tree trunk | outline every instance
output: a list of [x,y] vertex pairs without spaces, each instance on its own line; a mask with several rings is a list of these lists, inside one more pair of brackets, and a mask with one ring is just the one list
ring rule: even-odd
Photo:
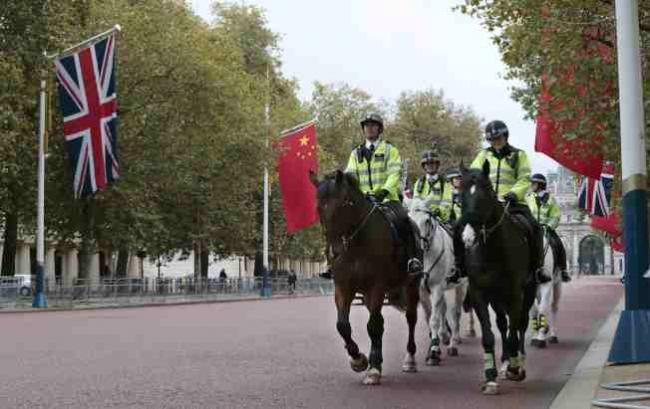
[[10,213],[6,214],[3,239],[2,267],[1,276],[15,276],[15,262],[17,247],[18,217],[16,213]]
[[204,244],[201,249],[201,278],[205,280],[208,278],[209,256],[210,252],[209,251]]
[[120,248],[118,252],[117,264],[115,271],[116,278],[126,278],[127,274],[129,255],[129,251],[125,248]]

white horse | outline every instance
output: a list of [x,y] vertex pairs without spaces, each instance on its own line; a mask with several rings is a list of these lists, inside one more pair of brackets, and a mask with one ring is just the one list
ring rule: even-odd
[[535,302],[530,311],[530,317],[531,345],[541,348],[545,348],[547,343],[558,343],[556,324],[557,314],[562,291],[562,283],[560,271],[555,264],[555,260],[553,252],[545,230],[544,231],[544,270],[543,274],[552,280],[538,286],[537,295]]
[[460,342],[460,327],[463,302],[467,293],[468,285],[467,279],[463,278],[458,284],[448,286],[446,279],[454,264],[453,239],[429,209],[425,200],[415,199],[410,204],[409,215],[420,231],[425,260],[423,264],[425,275],[420,284],[420,301],[425,313],[429,326],[431,342],[426,361],[427,365],[439,365],[441,358],[441,339],[443,344],[448,345],[447,353],[451,356],[457,356]]

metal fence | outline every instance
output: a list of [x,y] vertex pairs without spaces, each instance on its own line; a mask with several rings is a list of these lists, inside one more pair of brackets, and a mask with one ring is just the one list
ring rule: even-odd
[[[49,306],[68,307],[78,305],[129,305],[173,303],[199,301],[250,299],[261,298],[265,296],[285,296],[328,295],[333,293],[333,283],[329,280],[314,278],[298,279],[293,286],[286,277],[272,278],[265,282],[263,278],[229,278],[225,279],[213,278],[197,280],[190,278],[137,278],[105,279],[95,282],[80,279],[72,286],[65,286],[59,283],[45,283],[45,291]],[[31,306],[31,294],[26,294],[14,280],[0,280],[0,308],[18,308]],[[35,277],[31,282],[33,291]]]

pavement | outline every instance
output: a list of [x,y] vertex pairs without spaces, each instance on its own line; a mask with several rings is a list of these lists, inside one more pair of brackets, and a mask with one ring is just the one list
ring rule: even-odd
[[[527,368],[528,378],[522,383],[502,382],[501,396],[489,397],[481,395],[482,355],[479,339],[467,338],[461,346],[459,358],[445,357],[441,367],[428,367],[423,364],[428,343],[426,324],[420,318],[417,335],[419,373],[413,374],[401,373],[401,366],[406,344],[406,323],[403,315],[391,308],[385,308],[384,375],[382,385],[375,387],[362,386],[362,375],[350,370],[342,343],[335,329],[336,314],[332,297],[298,298],[228,303],[54,312],[43,314],[0,314],[0,409],[33,408],[143,408],[391,408],[549,408],[560,394],[621,298],[624,289],[615,278],[590,277],[576,280],[565,287],[558,324],[560,343],[541,350],[528,350]],[[366,353],[369,341],[366,332],[367,311],[362,307],[354,307],[351,316],[354,337]],[[590,402],[594,392],[582,392],[585,402]]]

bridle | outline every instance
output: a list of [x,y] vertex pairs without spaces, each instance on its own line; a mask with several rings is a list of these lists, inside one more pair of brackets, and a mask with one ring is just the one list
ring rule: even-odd
[[487,239],[504,221],[510,205],[510,202],[506,202],[506,203],[503,207],[501,216],[497,222],[489,228],[484,224],[481,226],[480,233],[483,239],[483,243],[487,243]]
[[[440,226],[440,222],[436,217],[432,211],[421,209],[416,209],[417,212],[422,212],[428,215],[426,222],[427,227],[426,234],[421,237],[423,244],[423,251],[428,251],[431,247],[433,241],[435,237],[437,231]],[[445,252],[445,246],[443,246],[441,251],[438,255],[435,260],[432,264],[424,273],[425,275],[429,275],[441,260]],[[436,219],[437,223],[432,222]]]
[[[338,237],[341,241],[343,246],[343,250],[341,253],[334,255],[331,244],[328,240],[327,230],[321,217],[321,225],[326,239],[328,250],[326,254],[331,269],[341,260],[344,254],[346,254],[349,249],[352,242],[363,229],[366,225],[371,216],[379,206],[377,203],[372,203],[372,207],[366,214],[350,234],[342,234]],[[348,198],[346,198],[343,203],[337,206],[335,210],[338,210],[339,208],[352,207],[356,204],[354,201]]]

